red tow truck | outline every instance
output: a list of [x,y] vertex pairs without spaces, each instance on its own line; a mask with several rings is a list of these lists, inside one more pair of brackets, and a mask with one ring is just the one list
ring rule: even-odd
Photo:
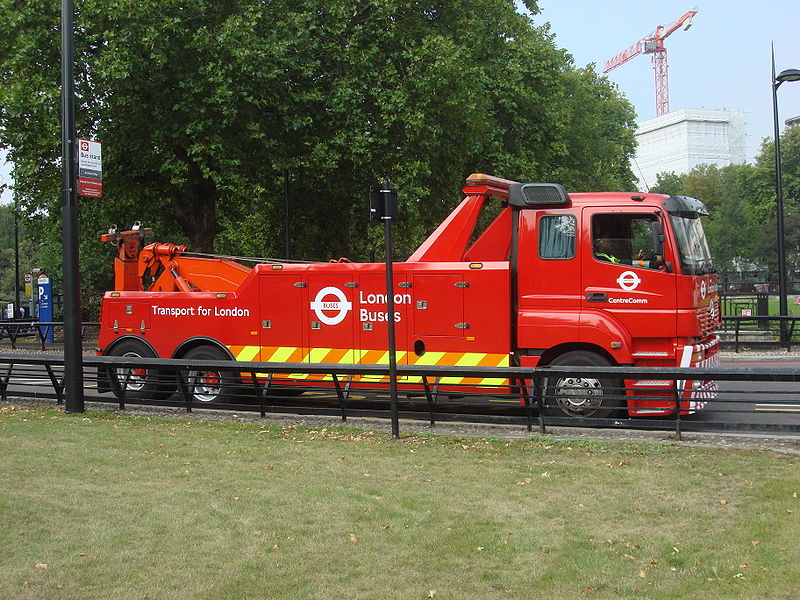
[[[275,362],[388,364],[387,321],[395,322],[398,365],[569,366],[713,367],[718,363],[720,310],[715,272],[700,218],[707,212],[700,201],[687,197],[632,193],[568,193],[561,185],[517,182],[477,173],[467,179],[463,201],[406,261],[394,264],[394,313],[388,315],[384,264],[344,262],[320,263],[264,262],[249,268],[230,258],[193,254],[177,244],[143,244],[144,228],[109,233],[101,238],[119,247],[115,267],[115,290],[106,293],[102,303],[98,355]],[[657,379],[614,381],[584,377],[565,377],[550,383],[557,414],[579,417],[600,416],[621,410],[632,416],[673,412],[672,382]],[[193,391],[197,401],[223,400],[236,386],[235,378],[220,373],[210,374]],[[174,387],[143,371],[125,378],[126,394],[149,397],[172,392]],[[714,382],[683,381],[682,412],[695,411],[716,394]],[[478,390],[487,381],[448,378],[439,382],[441,389],[472,384]],[[493,206],[497,216],[481,229],[479,217],[487,206]],[[410,393],[421,385],[406,379],[399,386]],[[303,385],[331,385],[310,375]]]

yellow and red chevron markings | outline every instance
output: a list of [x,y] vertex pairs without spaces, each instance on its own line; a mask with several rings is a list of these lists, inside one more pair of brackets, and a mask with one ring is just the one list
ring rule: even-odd
[[[236,361],[287,362],[322,364],[352,364],[389,365],[389,351],[379,350],[329,348],[314,348],[259,346],[228,346]],[[398,365],[433,366],[431,365],[501,367],[509,365],[509,355],[496,353],[447,352],[427,352],[421,356],[399,349],[395,354]],[[453,384],[482,386],[503,385],[507,380],[495,378],[463,377],[445,377],[440,379],[439,384]],[[310,380],[331,380],[331,375],[301,374],[275,374],[275,377]],[[358,381],[377,382],[387,381],[388,377],[364,375],[353,379]],[[404,377],[403,382],[414,383],[421,383],[422,377]]]

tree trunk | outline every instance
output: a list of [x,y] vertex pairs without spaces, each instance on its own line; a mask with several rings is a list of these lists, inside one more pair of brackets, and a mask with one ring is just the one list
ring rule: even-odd
[[189,250],[197,252],[213,253],[215,237],[218,231],[216,216],[216,207],[218,196],[218,191],[213,180],[204,177],[200,168],[193,161],[188,160],[189,173],[188,192],[186,196],[173,199],[172,204],[177,222],[189,239]]

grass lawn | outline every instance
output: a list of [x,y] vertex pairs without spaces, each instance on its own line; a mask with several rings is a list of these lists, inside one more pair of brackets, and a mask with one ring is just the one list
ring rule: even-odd
[[388,435],[340,427],[309,428],[116,416],[104,413],[73,414],[1,404],[0,417],[0,599],[237,599],[292,598],[399,599],[726,598],[800,598],[800,474],[797,457],[768,452],[674,447],[670,445],[530,439],[460,438],[416,434],[392,442]]

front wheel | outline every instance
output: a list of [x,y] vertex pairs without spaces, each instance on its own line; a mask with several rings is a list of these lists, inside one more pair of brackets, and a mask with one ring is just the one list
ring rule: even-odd
[[[229,370],[206,368],[188,370],[187,384],[194,401],[201,403],[217,403],[233,401],[238,388],[239,380],[235,373]],[[226,352],[215,346],[200,346],[190,350],[183,357],[188,360],[207,361],[226,361],[231,359]]]
[[[624,388],[619,380],[611,378],[599,378],[576,375],[556,378],[548,377],[545,381],[545,414],[552,416],[567,416],[577,418],[611,418],[625,406]],[[549,366],[611,366],[611,362],[602,356],[586,351],[572,351],[559,356],[551,362]]]

